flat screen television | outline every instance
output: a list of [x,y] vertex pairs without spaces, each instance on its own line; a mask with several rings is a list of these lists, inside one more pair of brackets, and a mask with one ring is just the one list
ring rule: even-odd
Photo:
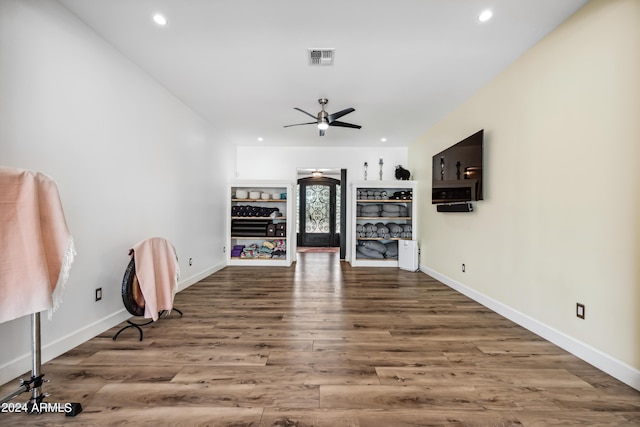
[[433,170],[432,179],[432,204],[446,204],[467,203],[472,201],[483,200],[483,148],[484,130],[482,129],[452,146],[433,156],[432,161]]

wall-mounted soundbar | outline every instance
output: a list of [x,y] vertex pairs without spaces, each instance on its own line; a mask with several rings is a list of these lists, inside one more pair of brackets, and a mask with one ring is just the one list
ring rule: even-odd
[[473,207],[471,203],[458,203],[454,204],[437,204],[437,212],[473,212]]

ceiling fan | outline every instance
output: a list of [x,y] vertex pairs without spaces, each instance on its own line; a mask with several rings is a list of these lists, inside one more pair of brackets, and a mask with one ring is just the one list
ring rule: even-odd
[[326,130],[330,126],[345,127],[349,128],[360,129],[362,126],[339,121],[337,119],[351,112],[355,111],[355,109],[351,107],[332,114],[328,114],[323,107],[328,103],[328,99],[324,98],[317,100],[321,106],[321,111],[315,116],[299,108],[295,107],[294,109],[299,111],[315,119],[315,121],[311,122],[288,125],[283,126],[287,127],[303,125],[316,124],[319,130],[319,135],[324,136]]

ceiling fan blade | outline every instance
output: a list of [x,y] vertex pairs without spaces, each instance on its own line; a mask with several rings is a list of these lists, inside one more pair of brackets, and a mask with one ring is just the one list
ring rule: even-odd
[[329,115],[328,118],[329,123],[330,123],[343,116],[350,113],[355,111],[355,109],[350,107],[350,108],[345,109],[335,113]]
[[317,121],[313,121],[315,122],[311,122],[295,124],[288,125],[282,126],[286,128],[287,127],[298,126],[302,125],[317,124]]
[[297,107],[294,107],[294,109],[299,111],[311,117],[316,120],[317,120],[317,116],[311,114]]
[[334,121],[329,123],[330,126],[346,127],[349,128],[359,129],[362,127],[359,125],[357,125],[339,121]]
[[323,129],[319,129],[319,136],[324,136],[325,134],[325,130]]

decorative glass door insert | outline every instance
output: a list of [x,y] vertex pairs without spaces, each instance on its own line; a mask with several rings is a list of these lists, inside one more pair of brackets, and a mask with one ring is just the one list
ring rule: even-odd
[[330,233],[330,191],[331,187],[328,185],[312,185],[306,187],[306,211],[307,215],[305,227],[306,233]]

